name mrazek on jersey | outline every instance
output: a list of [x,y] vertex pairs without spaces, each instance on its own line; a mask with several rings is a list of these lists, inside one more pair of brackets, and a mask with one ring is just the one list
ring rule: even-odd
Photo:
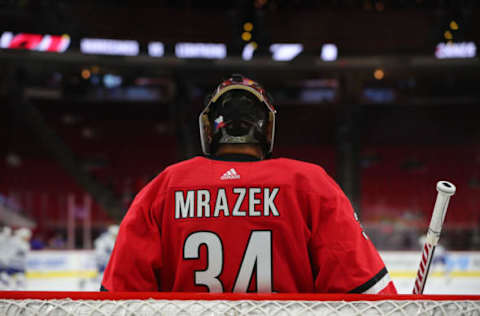
[[[228,194],[224,188],[219,188],[213,198],[211,192],[205,189],[182,191],[175,191],[175,219],[196,218],[206,217],[233,216],[243,217],[248,216],[258,217],[259,216],[280,216],[277,208],[275,204],[275,200],[280,188],[245,188],[237,187],[231,189],[234,196]],[[242,209],[241,208],[244,201],[247,201],[247,207]],[[264,207],[260,211],[261,206]]]

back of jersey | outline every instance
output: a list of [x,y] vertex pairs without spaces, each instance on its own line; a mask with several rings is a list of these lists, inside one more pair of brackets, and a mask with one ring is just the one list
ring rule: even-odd
[[347,292],[369,282],[373,284],[383,277],[383,262],[355,219],[350,203],[341,190],[319,166],[287,159],[273,159],[251,162],[221,161],[198,157],[169,167],[150,183],[136,198],[122,223],[111,261],[107,268],[103,284],[109,290],[177,291],[194,292]]
[[178,170],[172,169],[164,208],[162,241],[165,261],[161,288],[185,291],[234,292],[313,292],[313,278],[308,251],[310,237],[310,228],[306,225],[308,213],[301,210],[309,210],[308,200],[302,196],[302,191],[295,187],[294,179],[296,170],[282,170],[283,164],[277,160],[270,160],[255,162],[232,162],[211,160],[204,158],[197,158],[188,165],[184,165]]

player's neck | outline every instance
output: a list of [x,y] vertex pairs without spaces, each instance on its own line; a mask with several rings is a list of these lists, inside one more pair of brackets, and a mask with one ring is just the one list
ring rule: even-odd
[[264,159],[264,157],[263,152],[259,146],[246,145],[242,144],[236,144],[234,145],[226,144],[221,146],[220,146],[215,155],[215,156],[219,156],[229,154],[241,154],[253,156],[259,159]]

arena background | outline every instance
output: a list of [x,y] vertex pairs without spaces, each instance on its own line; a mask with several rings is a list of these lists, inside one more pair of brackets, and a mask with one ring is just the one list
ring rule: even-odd
[[436,194],[435,185],[438,180],[449,180],[458,187],[448,210],[440,243],[448,250],[445,261],[434,269],[428,293],[480,293],[480,88],[480,63],[477,51],[480,40],[480,4],[476,1],[419,0],[307,1],[269,0],[229,1],[136,1],[0,0],[0,225],[32,228],[31,250],[27,262],[27,290],[86,290],[99,288],[92,243],[109,225],[118,224],[138,190],[167,165],[201,154],[197,121],[205,97],[220,79],[237,72],[261,81],[273,96],[279,113],[274,155],[300,159],[320,164],[338,181],[352,202],[368,235],[380,250],[400,290],[409,293],[420,256],[418,239],[426,232]]

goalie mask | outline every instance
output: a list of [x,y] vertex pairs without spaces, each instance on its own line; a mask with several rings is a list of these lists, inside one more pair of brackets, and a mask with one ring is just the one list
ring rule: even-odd
[[205,109],[201,113],[199,119],[201,143],[203,152],[206,155],[215,154],[220,144],[257,144],[262,148],[266,157],[272,154],[275,128],[275,116],[276,112],[266,91],[256,82],[240,75],[232,75],[232,77],[221,83],[207,100]]

